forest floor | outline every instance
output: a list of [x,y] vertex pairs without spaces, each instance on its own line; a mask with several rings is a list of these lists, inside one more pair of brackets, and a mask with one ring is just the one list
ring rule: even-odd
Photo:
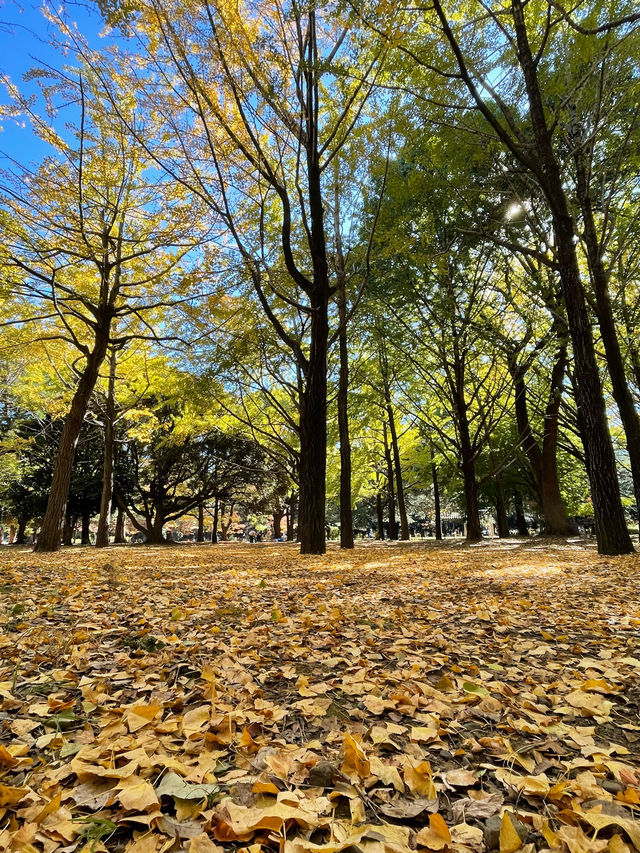
[[405,851],[562,851],[592,853],[640,850],[640,556],[600,558],[590,543],[531,540],[468,547],[461,542],[360,544],[349,554],[332,547],[325,557],[300,557],[294,544],[233,544],[64,550],[56,555],[35,555],[26,550],[0,548],[0,851],[135,851],[330,853],[401,853]]

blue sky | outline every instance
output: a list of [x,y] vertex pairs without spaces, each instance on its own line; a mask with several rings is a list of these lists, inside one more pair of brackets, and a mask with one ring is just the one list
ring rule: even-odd
[[[0,0],[0,75],[9,77],[24,93],[38,91],[34,83],[23,83],[22,76],[31,68],[38,65],[39,61],[58,68],[70,59],[60,56],[48,41],[54,30],[43,16],[40,10],[42,4],[36,0]],[[0,137],[0,158],[8,156],[26,164],[39,161],[47,148],[32,133],[29,127],[19,128],[12,120],[3,119]],[[62,8],[66,16],[77,23],[79,29],[95,47],[100,42],[101,20],[97,12],[87,3],[65,0],[56,7]],[[0,90],[0,103],[7,103],[6,93],[3,86]]]

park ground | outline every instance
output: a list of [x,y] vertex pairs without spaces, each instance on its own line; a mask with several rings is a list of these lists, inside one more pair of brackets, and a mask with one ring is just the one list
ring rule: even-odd
[[362,543],[351,554],[332,547],[324,557],[301,557],[294,544],[236,544],[70,549],[48,556],[4,547],[0,552],[0,850],[52,853],[56,850],[218,853],[233,851],[299,853],[401,853],[405,851],[552,851],[626,853],[640,848],[640,598],[638,591],[640,556],[599,557],[591,543],[531,540],[468,546],[461,543]]

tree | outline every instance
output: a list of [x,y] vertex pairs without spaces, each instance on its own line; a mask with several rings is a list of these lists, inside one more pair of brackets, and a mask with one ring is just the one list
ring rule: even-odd
[[[331,280],[329,260],[330,224],[324,211],[331,198],[330,169],[363,116],[385,48],[371,49],[338,5],[301,7],[286,0],[263,0],[249,9],[213,2],[194,8],[172,0],[137,4],[131,17],[105,3],[112,19],[151,45],[145,68],[130,82],[155,123],[144,130],[147,150],[168,173],[208,206],[233,239],[228,265],[242,268],[251,282],[264,313],[293,358],[302,378],[299,415],[300,445],[300,528],[302,553],[323,553],[325,537],[327,357],[329,337],[329,306],[337,286]],[[305,336],[302,345],[289,326],[286,314],[293,307]],[[119,110],[130,127],[135,123],[131,112]],[[349,71],[357,61],[361,70],[355,77]],[[163,84],[169,74],[171,86]]]
[[[572,22],[551,3],[544,4],[548,14],[542,14],[538,5],[525,7],[523,0],[511,0],[505,15],[479,2],[448,3],[436,0],[424,19],[425,29],[415,28],[416,36],[407,37],[402,47],[421,71],[452,84],[458,101],[446,116],[458,129],[498,141],[532,177],[545,198],[552,219],[554,255],[563,290],[576,369],[576,392],[594,509],[599,551],[608,554],[628,553],[632,549],[623,510],[589,314],[576,245],[576,229],[562,171],[562,155],[558,149],[559,113],[552,105],[565,103],[548,92],[541,59],[556,47]],[[465,22],[477,14],[486,16],[481,40],[473,40]],[[609,19],[596,28],[583,28],[585,39],[597,38],[599,33],[611,31],[619,24]],[[439,42],[415,52],[415,38],[424,38],[426,28]],[[495,47],[499,50],[500,75],[496,75]],[[447,45],[446,55],[440,48]]]
[[178,301],[174,294],[186,283],[178,264],[192,242],[194,207],[169,194],[158,176],[149,172],[141,150],[135,147],[122,123],[114,120],[99,97],[90,73],[82,70],[46,81],[45,93],[49,102],[61,97],[77,106],[78,125],[59,136],[54,127],[33,111],[29,102],[14,91],[15,110],[27,115],[35,131],[51,146],[51,153],[36,171],[20,166],[4,171],[2,191],[2,248],[0,254],[10,323],[33,324],[41,340],[61,340],[77,351],[73,367],[77,382],[56,453],[47,507],[36,549],[50,552],[60,548],[60,534],[69,492],[75,449],[87,409],[109,346],[123,346],[136,337],[158,338],[151,326],[161,310]]

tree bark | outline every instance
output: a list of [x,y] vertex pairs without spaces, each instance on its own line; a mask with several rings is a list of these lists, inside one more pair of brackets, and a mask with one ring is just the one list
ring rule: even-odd
[[273,511],[273,533],[274,539],[279,539],[282,534],[282,520],[285,514],[282,508],[278,507]]
[[606,411],[584,290],[581,279],[575,244],[575,228],[570,212],[558,162],[553,149],[551,133],[547,125],[537,74],[537,66],[529,43],[522,0],[511,0],[519,61],[523,72],[539,167],[536,176],[545,194],[551,210],[559,273],[562,285],[574,355],[577,397],[576,402],[581,411],[584,446],[593,504],[599,553],[612,555],[633,553],[633,546],[628,532],[621,500],[615,457],[608,426]]
[[520,491],[516,490],[514,493],[514,505],[518,535],[528,537],[529,535],[529,528],[524,515],[524,509],[522,495]]
[[72,519],[68,511],[65,514],[62,536],[62,544],[65,546],[72,546],[73,542],[73,532],[75,524],[75,519]]
[[217,544],[218,540],[218,533],[219,511],[219,501],[217,497],[214,502],[214,510],[212,532],[211,540],[212,544]]
[[125,512],[119,507],[116,518],[114,541],[114,544],[125,544],[126,541],[125,536]]
[[595,223],[591,199],[585,149],[576,141],[574,160],[576,165],[577,193],[583,224],[583,238],[587,256],[591,280],[596,299],[596,312],[613,393],[624,429],[631,470],[636,504],[640,518],[640,418],[627,380],[624,361],[618,337],[609,290],[609,278],[603,262],[602,251]]
[[157,513],[152,523],[147,527],[146,540],[148,544],[165,544],[167,541],[163,533],[164,519],[162,513],[155,512]]
[[437,467],[435,463],[434,450],[433,444],[431,446],[431,467],[432,483],[434,495],[435,536],[436,541],[442,540],[442,532],[441,509],[439,483]]
[[498,474],[496,477],[495,490],[496,488],[496,515],[498,534],[500,538],[509,538],[509,527],[506,508],[501,480]]
[[383,429],[384,451],[387,469],[388,497],[388,535],[390,540],[398,540],[398,527],[395,512],[395,502],[394,481],[393,464],[391,452],[388,441],[386,422],[383,422]]
[[348,417],[348,399],[349,373],[347,339],[346,295],[345,290],[344,275],[340,275],[338,292],[339,334],[338,342],[339,346],[339,371],[337,401],[340,454],[340,547],[346,549],[354,549],[352,502],[352,474],[351,451]]
[[400,540],[410,540],[410,535],[405,500],[404,490],[398,440],[393,409],[389,401],[387,407],[391,444],[393,455],[396,483],[396,489],[398,509],[400,517]]
[[16,537],[13,544],[18,545],[24,545],[26,540],[26,530],[28,523],[28,519],[18,518],[18,527]]
[[312,294],[311,337],[306,383],[301,402],[300,436],[299,528],[302,554],[322,554],[326,552],[325,535],[326,489],[326,426],[328,319],[328,291],[317,284]]
[[81,545],[90,545],[90,519],[91,517],[89,512],[83,512],[81,519],[82,523],[81,534]]
[[204,506],[201,502],[197,507],[198,511],[198,519],[197,536],[196,541],[200,543],[204,541]]
[[475,453],[472,446],[465,400],[457,396],[456,400],[457,418],[461,455],[460,467],[462,472],[466,514],[467,532],[466,538],[469,543],[482,540],[482,533],[479,514],[478,489],[475,466]]
[[376,511],[377,519],[376,540],[385,540],[383,508],[383,503],[381,494],[378,490],[376,493]]
[[352,502],[352,469],[348,414],[349,367],[348,358],[347,325],[346,273],[341,236],[339,172],[336,160],[335,178],[334,229],[336,244],[336,259],[338,327],[339,368],[337,400],[340,458],[340,486],[339,493],[340,515],[340,548],[347,549],[354,549]]
[[548,403],[545,412],[542,450],[532,431],[530,420],[524,369],[516,365],[514,360],[510,360],[510,370],[514,385],[515,412],[521,446],[527,456],[539,496],[544,520],[544,534],[554,536],[568,536],[577,534],[577,525],[568,517],[561,494],[557,469],[558,419],[566,360],[566,345],[561,343],[552,371]]
[[96,547],[106,547],[109,543],[109,531],[111,520],[111,511],[113,488],[114,456],[115,446],[115,419],[116,415],[115,406],[116,349],[112,346],[109,359],[109,372],[105,411],[103,469],[103,478],[100,511],[95,543]]
[[294,541],[295,535],[295,522],[297,503],[297,499],[295,491],[292,491],[289,500],[287,520],[287,541]]
[[63,428],[54,464],[53,474],[47,507],[35,548],[36,552],[53,552],[59,550],[61,542],[61,530],[68,498],[77,441],[98,376],[100,368],[106,355],[108,343],[108,334],[102,331],[97,335],[93,350],[89,353],[86,364],[73,397],[70,410]]

